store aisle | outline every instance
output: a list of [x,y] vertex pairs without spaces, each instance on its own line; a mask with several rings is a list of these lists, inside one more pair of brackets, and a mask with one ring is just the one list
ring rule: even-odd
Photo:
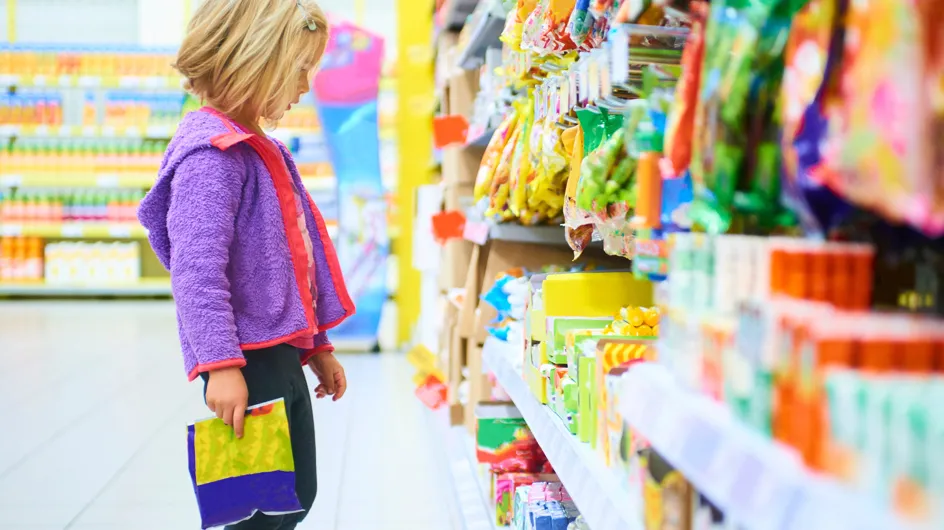
[[[185,425],[208,413],[201,399],[202,384],[187,384],[179,359],[173,306],[169,303],[60,302],[56,303],[0,303],[0,401],[5,405],[0,432],[0,529],[62,530],[175,529],[200,528],[187,470]],[[319,492],[313,513],[301,528],[319,530],[402,529],[425,530],[456,528],[444,466],[429,432],[428,417],[411,393],[409,364],[400,355],[342,355],[351,389],[340,403],[316,403],[315,410],[319,458]]]

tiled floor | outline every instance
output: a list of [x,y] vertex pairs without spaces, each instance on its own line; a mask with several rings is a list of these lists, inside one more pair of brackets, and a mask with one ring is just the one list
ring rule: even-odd
[[[172,304],[159,302],[0,302],[0,402],[5,405],[0,418],[0,530],[183,530],[200,526],[186,465],[185,425],[207,415],[199,384],[188,384],[182,372]],[[319,493],[312,514],[300,528],[322,530],[443,530],[455,528],[448,476],[428,427],[429,419],[410,389],[411,369],[401,355],[342,356],[350,384],[349,394],[339,403],[317,402],[315,409],[319,464]]]

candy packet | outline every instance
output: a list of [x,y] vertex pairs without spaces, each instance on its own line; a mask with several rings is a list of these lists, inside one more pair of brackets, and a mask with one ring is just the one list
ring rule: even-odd
[[522,127],[515,146],[510,175],[510,189],[511,195],[509,205],[511,215],[522,220],[527,217],[527,180],[531,172],[531,163],[530,150],[532,143],[531,139],[534,122],[534,108],[533,99],[530,98],[521,102],[522,122]]
[[837,98],[826,107],[830,128],[824,155],[828,169],[821,174],[827,185],[852,203],[879,213],[892,222],[906,223],[931,236],[944,235],[944,165],[941,151],[944,144],[944,82],[940,18],[941,0],[917,2],[900,2],[893,0],[876,0],[868,2],[849,2],[846,20],[846,33]]
[[489,142],[482,159],[480,167],[477,173],[474,189],[474,199],[478,201],[485,197],[490,189],[505,146],[508,142],[518,120],[518,113],[513,111],[505,118],[496,130]]
[[691,159],[692,139],[694,134],[695,114],[701,80],[701,67],[704,56],[704,42],[705,20],[708,8],[706,3],[700,1],[691,3],[692,26],[682,56],[682,74],[675,91],[675,102],[670,113],[665,138],[665,156],[671,164],[673,174],[677,175],[687,170]]
[[513,132],[503,149],[488,196],[489,206],[485,213],[486,216],[499,221],[506,221],[512,217],[508,205],[511,191],[510,184],[510,178],[515,151],[523,128],[523,120],[519,119],[515,125]]
[[232,428],[218,418],[197,421],[188,426],[189,469],[204,529],[233,524],[250,518],[257,512],[273,515],[294,513],[304,511],[295,493],[295,468],[284,398],[250,407],[246,412],[243,438],[237,439]]

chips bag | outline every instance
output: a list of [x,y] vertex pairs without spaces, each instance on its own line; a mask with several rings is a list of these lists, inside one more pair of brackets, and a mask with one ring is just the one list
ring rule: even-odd
[[304,511],[295,492],[295,468],[284,398],[251,407],[245,416],[244,437],[236,439],[233,429],[218,418],[198,421],[188,427],[189,469],[204,529],[232,524],[251,518],[257,511],[272,515],[294,513]]
[[477,174],[474,189],[474,198],[477,202],[487,195],[491,187],[504,148],[513,132],[518,119],[518,114],[512,111],[498,127],[490,140],[482,159],[481,165]]

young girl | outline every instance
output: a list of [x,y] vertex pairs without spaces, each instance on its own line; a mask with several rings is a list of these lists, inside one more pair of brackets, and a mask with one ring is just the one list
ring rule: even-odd
[[174,67],[186,78],[186,88],[208,105],[184,118],[167,150],[157,182],[140,206],[139,218],[161,263],[170,270],[186,372],[190,380],[203,377],[207,406],[241,437],[246,407],[283,397],[287,407],[295,465],[297,495],[305,513],[270,516],[260,513],[230,529],[294,529],[310,509],[316,495],[315,442],[311,402],[302,368],[307,363],[321,384],[314,390],[319,399],[331,394],[336,401],[344,395],[348,383],[325,332],[353,314],[354,308],[345,287],[335,252],[321,216],[302,183],[289,151],[262,131],[260,122],[272,127],[310,87],[310,80],[327,46],[328,30],[325,16],[313,0],[204,0],[189,26]]

